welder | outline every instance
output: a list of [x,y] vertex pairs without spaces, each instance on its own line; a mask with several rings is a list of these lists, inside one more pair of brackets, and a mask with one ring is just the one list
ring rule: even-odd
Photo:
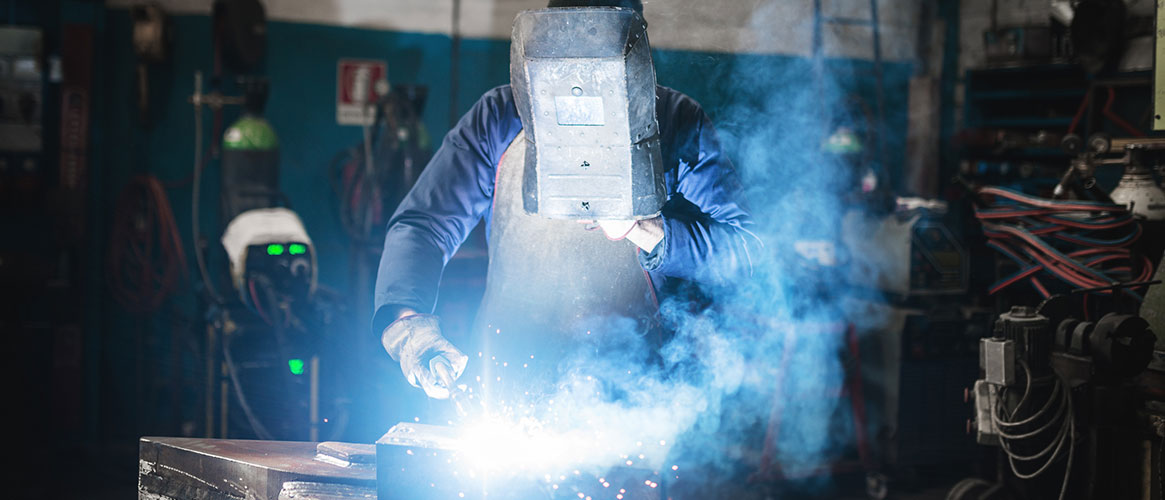
[[[575,340],[614,327],[648,330],[659,310],[657,291],[675,280],[725,284],[751,273],[750,246],[756,252],[760,245],[748,230],[752,220],[743,200],[741,182],[721,148],[710,120],[696,101],[670,88],[656,85],[640,0],[551,0],[547,9],[518,14],[511,51],[511,84],[488,91],[457,123],[389,222],[376,284],[373,329],[409,381],[433,398],[448,398],[451,381],[460,377],[471,359],[443,336],[437,316],[432,315],[444,266],[480,220],[486,224],[489,259],[486,288],[472,333],[484,347],[470,351],[479,365],[553,365]],[[603,78],[601,64],[571,68],[558,66],[591,43],[611,43],[608,30],[624,37],[611,47],[595,47],[595,53],[625,57],[627,66],[614,68],[620,78]],[[621,24],[616,30],[600,25],[575,33],[586,22],[609,18]],[[619,92],[603,86],[622,85]]]

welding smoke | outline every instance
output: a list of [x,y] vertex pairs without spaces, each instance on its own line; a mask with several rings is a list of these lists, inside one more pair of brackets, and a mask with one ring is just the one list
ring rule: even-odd
[[[631,448],[625,453],[636,463],[638,450],[653,447],[644,460],[659,468],[680,460],[723,474],[756,467],[762,449],[774,465],[793,477],[816,469],[853,448],[855,430],[848,415],[850,403],[840,395],[847,378],[843,367],[847,327],[863,333],[880,328],[883,318],[856,311],[845,282],[846,266],[853,260],[842,245],[841,222],[847,213],[873,219],[883,209],[868,199],[855,200],[855,160],[878,172],[886,170],[870,154],[859,160],[825,152],[821,146],[836,129],[847,126],[873,150],[876,131],[888,128],[872,122],[873,85],[870,79],[856,77],[855,68],[872,68],[869,62],[826,60],[821,71],[806,57],[739,54],[704,58],[697,70],[703,78],[687,93],[717,97],[703,103],[715,123],[723,149],[732,157],[755,222],[747,234],[752,270],[732,282],[706,285],[662,299],[660,317],[673,334],[652,357],[649,338],[629,321],[612,321],[589,329],[602,335],[579,335],[580,348],[562,361],[557,389],[543,400],[553,400],[556,412],[544,425],[598,430],[613,443]],[[752,33],[762,36],[786,36],[770,28],[797,18],[794,34],[812,33],[812,11],[795,1],[759,3],[752,19]],[[579,466],[608,467],[624,464],[624,456],[617,456],[606,446],[589,457],[584,450],[569,457]],[[682,65],[690,55],[659,51],[654,54],[661,84],[670,84],[666,68]],[[863,272],[878,273],[879,255],[862,255]],[[779,440],[764,444],[773,418],[779,419]],[[664,9],[648,4],[648,18],[670,15]],[[836,17],[866,17],[869,10],[851,13],[834,11]]]

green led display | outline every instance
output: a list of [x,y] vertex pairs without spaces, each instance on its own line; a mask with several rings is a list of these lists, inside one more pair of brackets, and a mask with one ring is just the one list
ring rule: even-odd
[[306,246],[302,244],[291,244],[289,247],[289,253],[292,255],[301,255],[306,253]]
[[267,247],[267,254],[273,256],[282,255],[284,252],[284,246],[280,244],[269,244]]
[[294,375],[302,375],[304,371],[304,367],[305,365],[303,359],[288,359],[288,364],[290,372]]

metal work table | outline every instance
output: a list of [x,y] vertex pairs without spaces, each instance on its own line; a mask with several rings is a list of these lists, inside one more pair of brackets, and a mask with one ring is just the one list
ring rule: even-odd
[[[206,499],[210,500],[247,499],[334,498],[375,498],[376,485],[375,456],[372,445],[345,445],[337,443],[329,459],[317,459],[317,443],[160,437],[143,437],[139,445],[139,499]],[[350,447],[348,466],[343,466],[343,446]]]
[[420,432],[411,439],[400,439],[399,428],[374,444],[326,443],[153,437],[142,437],[139,446],[139,498],[146,500],[192,499],[209,500],[329,500],[389,498],[426,499],[528,499],[657,500],[662,497],[659,474],[647,470],[627,467],[614,467],[600,479],[575,471],[561,480],[519,479],[488,482],[482,477],[468,477],[449,470],[449,452],[444,442]]

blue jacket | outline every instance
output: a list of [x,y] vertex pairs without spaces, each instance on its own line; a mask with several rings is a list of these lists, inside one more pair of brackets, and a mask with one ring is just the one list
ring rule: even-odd
[[[378,335],[393,319],[394,312],[404,306],[424,313],[433,311],[444,266],[482,218],[489,233],[496,168],[504,151],[523,128],[509,86],[504,85],[487,92],[445,137],[441,146],[389,222],[375,289],[374,333]],[[674,90],[657,86],[657,110],[668,200],[661,212],[665,236],[651,253],[639,252],[640,263],[657,285],[669,278],[722,283],[749,273],[752,267],[747,248],[756,242],[748,228],[752,222],[741,193],[742,186],[729,159],[723,155],[710,120],[696,101]]]

